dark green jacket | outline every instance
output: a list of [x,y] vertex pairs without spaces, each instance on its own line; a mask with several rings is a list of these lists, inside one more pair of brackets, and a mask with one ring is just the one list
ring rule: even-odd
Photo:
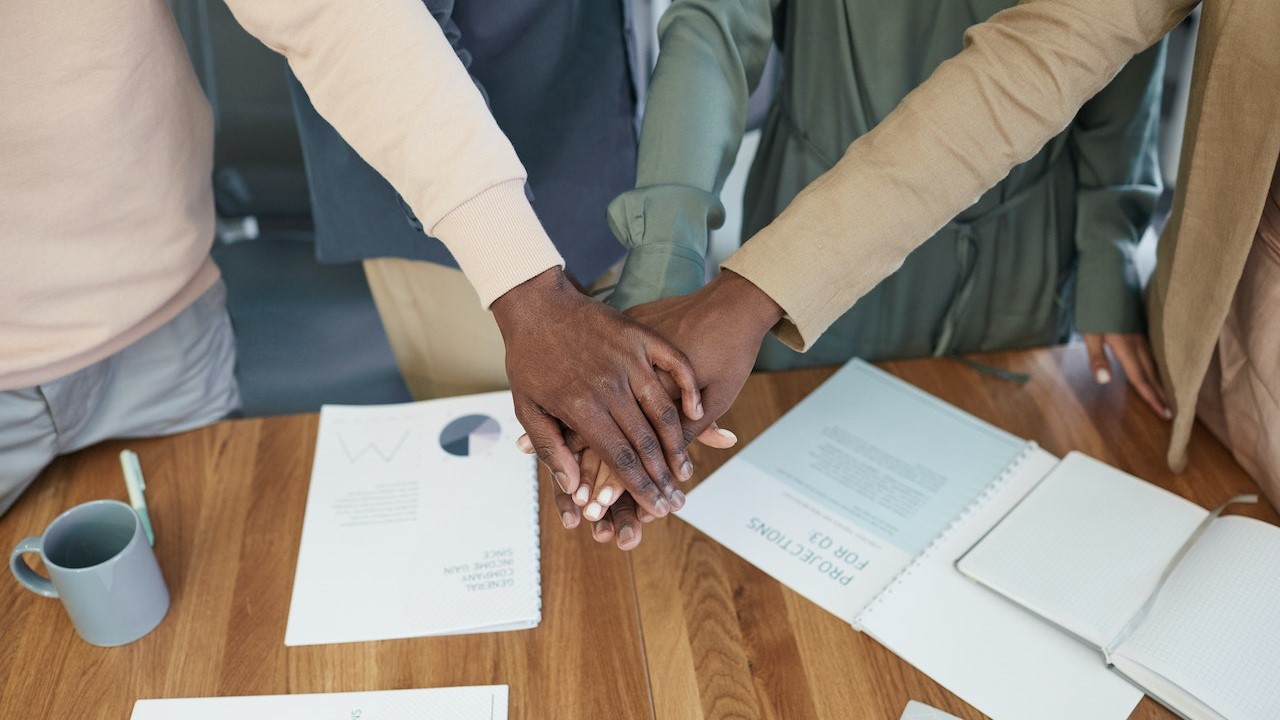
[[[772,221],[805,186],[831,167],[851,142],[871,129],[942,62],[961,50],[964,29],[1015,3],[1007,0],[675,0],[660,26],[661,49],[644,118],[636,189],[619,196],[610,206],[610,224],[630,253],[613,303],[622,307],[696,289],[703,283],[708,232],[724,220],[719,192],[742,140],[747,99],[759,78],[772,41],[782,47],[783,70],[745,191],[744,239]],[[1047,344],[1065,340],[1073,326],[1082,332],[1137,332],[1144,329],[1139,282],[1132,255],[1148,224],[1161,189],[1157,161],[1157,135],[1164,48],[1162,44],[1138,56],[1054,139],[908,258],[901,268],[855,305],[803,356],[769,338],[758,363],[765,369],[836,363],[857,356],[874,359],[949,354]]]

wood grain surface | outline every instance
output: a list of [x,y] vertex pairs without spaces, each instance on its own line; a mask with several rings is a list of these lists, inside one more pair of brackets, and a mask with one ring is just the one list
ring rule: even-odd
[[[136,698],[319,692],[504,683],[511,686],[511,718],[811,718],[896,720],[909,699],[924,701],[967,719],[983,716],[878,645],[676,519],[648,524],[642,546],[629,555],[560,528],[544,477],[541,509],[544,615],[541,626],[530,631],[294,648],[282,644],[317,426],[316,415],[231,421],[173,437],[108,443],[57,460],[0,522],[0,546],[11,547],[72,505],[95,498],[127,498],[115,454],[125,446],[139,451],[145,470],[160,562],[173,598],[169,615],[155,632],[128,646],[101,650],[78,639],[59,603],[27,592],[9,577],[0,581],[0,717],[126,719]],[[1217,441],[1197,427],[1188,471],[1175,476],[1163,463],[1168,428],[1124,388],[1122,377],[1106,388],[1093,385],[1081,347],[982,355],[987,365],[1029,373],[1032,382],[1018,386],[945,359],[887,363],[882,367],[982,418],[1060,454],[1076,448],[1208,506],[1256,488]],[[748,442],[830,375],[831,369],[755,375],[722,423]],[[697,477],[704,477],[730,454],[696,449]],[[1164,709],[1145,699],[1133,718],[1172,718]],[[1246,512],[1276,523],[1275,511],[1263,504]]]

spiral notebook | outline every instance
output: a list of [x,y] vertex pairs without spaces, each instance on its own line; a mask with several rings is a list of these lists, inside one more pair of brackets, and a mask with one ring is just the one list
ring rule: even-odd
[[[1181,716],[1198,720],[1273,720],[1280,717],[1280,587],[1280,528],[1249,517],[1219,516],[1223,507],[1211,512],[1165,490],[1079,453],[1070,453],[1020,504],[956,563],[959,570],[1091,647],[1097,663],[1106,663]],[[1256,496],[1244,496],[1234,501],[1256,501]]]
[[1101,665],[1092,651],[957,572],[954,562],[993,526],[1051,470],[1058,460],[1037,446],[990,425],[862,361],[854,359],[691,492],[679,516],[770,575],[867,634],[983,712],[997,719],[1061,720],[1127,718],[1142,693]]
[[306,645],[535,628],[541,618],[538,495],[535,461],[514,446],[520,431],[509,391],[387,406],[325,406],[322,410],[284,644]]

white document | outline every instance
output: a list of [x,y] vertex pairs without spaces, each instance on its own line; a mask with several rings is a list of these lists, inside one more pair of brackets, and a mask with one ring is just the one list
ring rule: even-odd
[[323,407],[284,644],[308,645],[536,627],[541,618],[536,472],[534,461],[513,445],[522,430],[514,415],[510,393],[502,392],[390,406],[329,406]]
[[508,716],[508,685],[320,694],[137,700],[130,720],[484,720],[505,720]]
[[679,516],[810,600],[849,623],[866,605],[972,505],[1030,444],[987,424],[859,360],[853,360],[688,495],[688,503]]
[[959,718],[920,702],[913,700],[909,701],[900,720],[959,720]]

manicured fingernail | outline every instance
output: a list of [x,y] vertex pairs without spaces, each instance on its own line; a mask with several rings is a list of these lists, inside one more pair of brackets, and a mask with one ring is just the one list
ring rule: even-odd
[[1104,368],[1100,368],[1095,371],[1095,379],[1098,384],[1108,384],[1112,379],[1109,371]]
[[597,502],[592,502],[587,505],[583,513],[586,518],[592,521],[597,521],[603,516],[604,510]]
[[515,441],[518,448],[522,453],[530,454],[534,453],[534,448],[531,441],[527,435],[522,435]]
[[679,477],[680,481],[687,481],[692,477],[693,471],[692,461],[686,460],[680,468]]
[[661,497],[654,503],[653,514],[657,517],[662,517],[668,514],[671,510],[671,505],[666,498]]
[[1162,416],[1167,420],[1173,419],[1173,412],[1168,408],[1164,408],[1162,412]]
[[585,505],[589,499],[589,488],[585,485],[580,485],[573,497],[575,503],[581,506]]
[[562,523],[566,529],[572,528],[574,523],[574,513],[566,511],[561,514]]
[[726,429],[722,428],[717,428],[716,431],[717,433],[726,439],[736,444],[738,440],[737,436],[732,432]]
[[598,495],[597,502],[601,505],[608,506],[613,499],[614,495],[614,489],[611,487],[604,487]]
[[553,475],[558,485],[560,486],[561,490],[567,493],[570,491],[569,478],[564,472],[554,471]]
[[700,401],[696,406],[695,411],[697,416],[693,419],[700,419],[704,414],[704,409],[703,405]]
[[686,499],[685,494],[679,490],[675,490],[672,495],[671,502],[672,509],[678,511],[685,505]]
[[618,531],[618,536],[621,546],[628,546],[632,544],[635,539],[635,530],[630,525],[624,526]]

